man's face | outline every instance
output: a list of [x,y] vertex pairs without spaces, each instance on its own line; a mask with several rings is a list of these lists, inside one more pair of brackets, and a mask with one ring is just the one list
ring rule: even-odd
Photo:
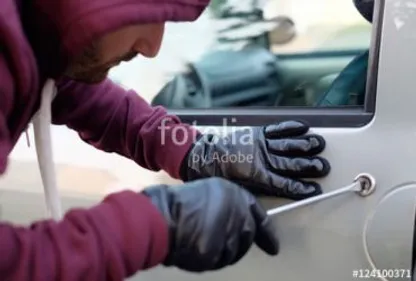
[[155,57],[158,53],[162,42],[164,30],[164,24],[147,24],[143,25],[136,25],[123,28],[111,33],[107,34],[86,48],[81,55],[75,58],[70,64],[65,73],[65,75],[74,80],[90,84],[94,83],[98,83],[106,79],[110,69],[123,61],[128,61],[140,54],[148,58]]

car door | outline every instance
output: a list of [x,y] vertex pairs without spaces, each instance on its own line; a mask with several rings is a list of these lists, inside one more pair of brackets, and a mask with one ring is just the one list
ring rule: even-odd
[[[265,280],[328,280],[347,281],[359,279],[374,280],[410,280],[412,261],[413,232],[415,212],[416,186],[415,182],[416,136],[414,80],[416,38],[412,29],[416,24],[413,1],[376,1],[375,16],[372,28],[366,98],[364,107],[306,108],[271,108],[251,109],[239,108],[203,110],[171,110],[186,122],[199,125],[202,129],[224,131],[224,124],[228,124],[226,131],[232,126],[263,125],[290,119],[304,119],[312,125],[312,131],[323,135],[327,141],[327,147],[323,155],[332,163],[331,174],[320,182],[327,193],[349,185],[361,173],[369,173],[376,180],[376,189],[371,195],[364,197],[349,193],[272,217],[276,225],[276,234],[280,240],[280,254],[272,259],[254,247],[239,263],[226,269],[210,273],[196,274],[161,267],[142,273],[137,280]],[[261,202],[268,208],[291,203],[285,200],[264,197]]]

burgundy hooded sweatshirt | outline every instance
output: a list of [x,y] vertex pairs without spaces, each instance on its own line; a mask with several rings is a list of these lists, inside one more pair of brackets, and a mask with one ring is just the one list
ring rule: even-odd
[[[51,106],[53,124],[65,125],[78,132],[82,140],[103,151],[117,153],[131,159],[141,166],[154,171],[164,170],[175,178],[179,178],[179,168],[182,160],[192,144],[194,135],[199,133],[190,126],[181,123],[177,117],[168,115],[163,107],[152,107],[134,91],[127,91],[107,80],[95,85],[88,85],[64,79],[61,75],[71,57],[80,53],[94,38],[121,27],[131,24],[177,21],[193,21],[199,17],[210,0],[0,0],[0,175],[6,171],[8,155],[40,106],[42,86],[47,79],[53,79],[57,87],[57,94]],[[141,269],[146,269],[160,264],[166,256],[168,248],[168,231],[164,220],[156,209],[145,196],[129,191],[124,191],[106,197],[101,203],[89,209],[75,209],[70,211],[59,221],[48,220],[37,222],[27,227],[17,226],[10,223],[0,223],[0,280],[8,281],[95,280],[121,280],[132,275]],[[160,129],[161,123],[165,123],[165,130],[162,135]]]

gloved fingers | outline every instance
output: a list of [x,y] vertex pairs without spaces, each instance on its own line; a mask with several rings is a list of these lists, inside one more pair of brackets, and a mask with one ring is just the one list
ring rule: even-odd
[[264,130],[264,134],[266,138],[271,139],[283,138],[299,136],[303,135],[307,133],[309,129],[309,126],[305,123],[299,121],[291,120],[275,124],[271,124],[265,127]]
[[321,153],[324,149],[326,144],[324,138],[321,136],[313,134],[308,135],[304,135],[299,137],[294,138],[272,139],[266,139],[266,143],[268,150],[270,153],[282,156],[292,156],[290,157],[299,156],[312,156]]
[[268,159],[269,169],[270,171],[278,174],[283,177],[304,178],[318,178],[323,177],[329,174],[331,168],[329,162],[325,159],[321,157],[317,156],[313,157],[300,157],[292,158],[284,157],[273,155],[269,155]]
[[278,254],[279,250],[279,242],[276,236],[274,227],[273,222],[264,209],[257,200],[254,200],[251,208],[253,216],[256,222],[257,227],[256,228],[256,234],[254,240],[257,246],[265,252],[270,255],[274,256]]
[[251,218],[247,218],[247,221],[243,224],[241,229],[239,229],[238,233],[235,233],[234,237],[227,240],[227,248],[224,252],[221,262],[227,263],[228,265],[232,265],[236,263],[242,259],[247,253],[251,247],[253,242],[255,233],[254,232],[256,226],[254,220]]
[[[239,190],[240,195],[243,197],[240,204],[235,208],[234,213],[240,213],[241,220],[237,220],[231,217],[229,219],[228,225],[223,227],[224,231],[224,241],[225,241],[220,258],[215,261],[216,266],[212,269],[219,269],[227,265],[232,265],[236,263],[244,257],[251,247],[253,243],[257,226],[254,218],[251,212],[251,202],[253,201],[254,197],[244,190]],[[221,232],[216,234],[218,235],[223,234]]]
[[323,193],[320,185],[314,182],[310,182],[290,179],[291,178],[285,178],[270,172],[268,176],[269,178],[269,183],[270,189],[274,188],[275,197],[277,196],[293,200],[301,200],[312,197]]
[[[214,269],[219,269],[223,267],[225,266],[223,265],[232,265],[236,263],[245,255],[249,248],[243,247],[248,243],[244,241],[241,246],[239,239],[237,237],[233,237],[228,239],[227,240],[227,241],[220,260],[218,261],[218,265],[219,266]],[[244,237],[241,239],[245,239],[250,240],[250,238],[246,235],[250,233],[245,233],[240,235]]]
[[301,200],[321,194],[322,194],[322,190],[320,185],[314,182],[309,182],[305,181],[295,180],[288,178],[282,177],[274,173],[268,172],[267,174],[263,175],[263,179],[255,181],[241,180],[234,180],[239,183],[240,187],[246,190],[252,194],[256,196],[278,197],[285,198],[292,200]]

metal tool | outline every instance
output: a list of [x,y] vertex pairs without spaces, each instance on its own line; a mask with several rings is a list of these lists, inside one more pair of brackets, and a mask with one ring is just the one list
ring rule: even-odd
[[354,192],[363,197],[368,196],[374,192],[376,186],[376,182],[374,178],[370,174],[362,173],[355,178],[353,183],[343,188],[330,192],[320,195],[316,196],[293,203],[281,206],[268,210],[267,213],[269,216],[273,216],[279,214],[311,204],[317,202],[325,200],[340,195],[351,192]]

